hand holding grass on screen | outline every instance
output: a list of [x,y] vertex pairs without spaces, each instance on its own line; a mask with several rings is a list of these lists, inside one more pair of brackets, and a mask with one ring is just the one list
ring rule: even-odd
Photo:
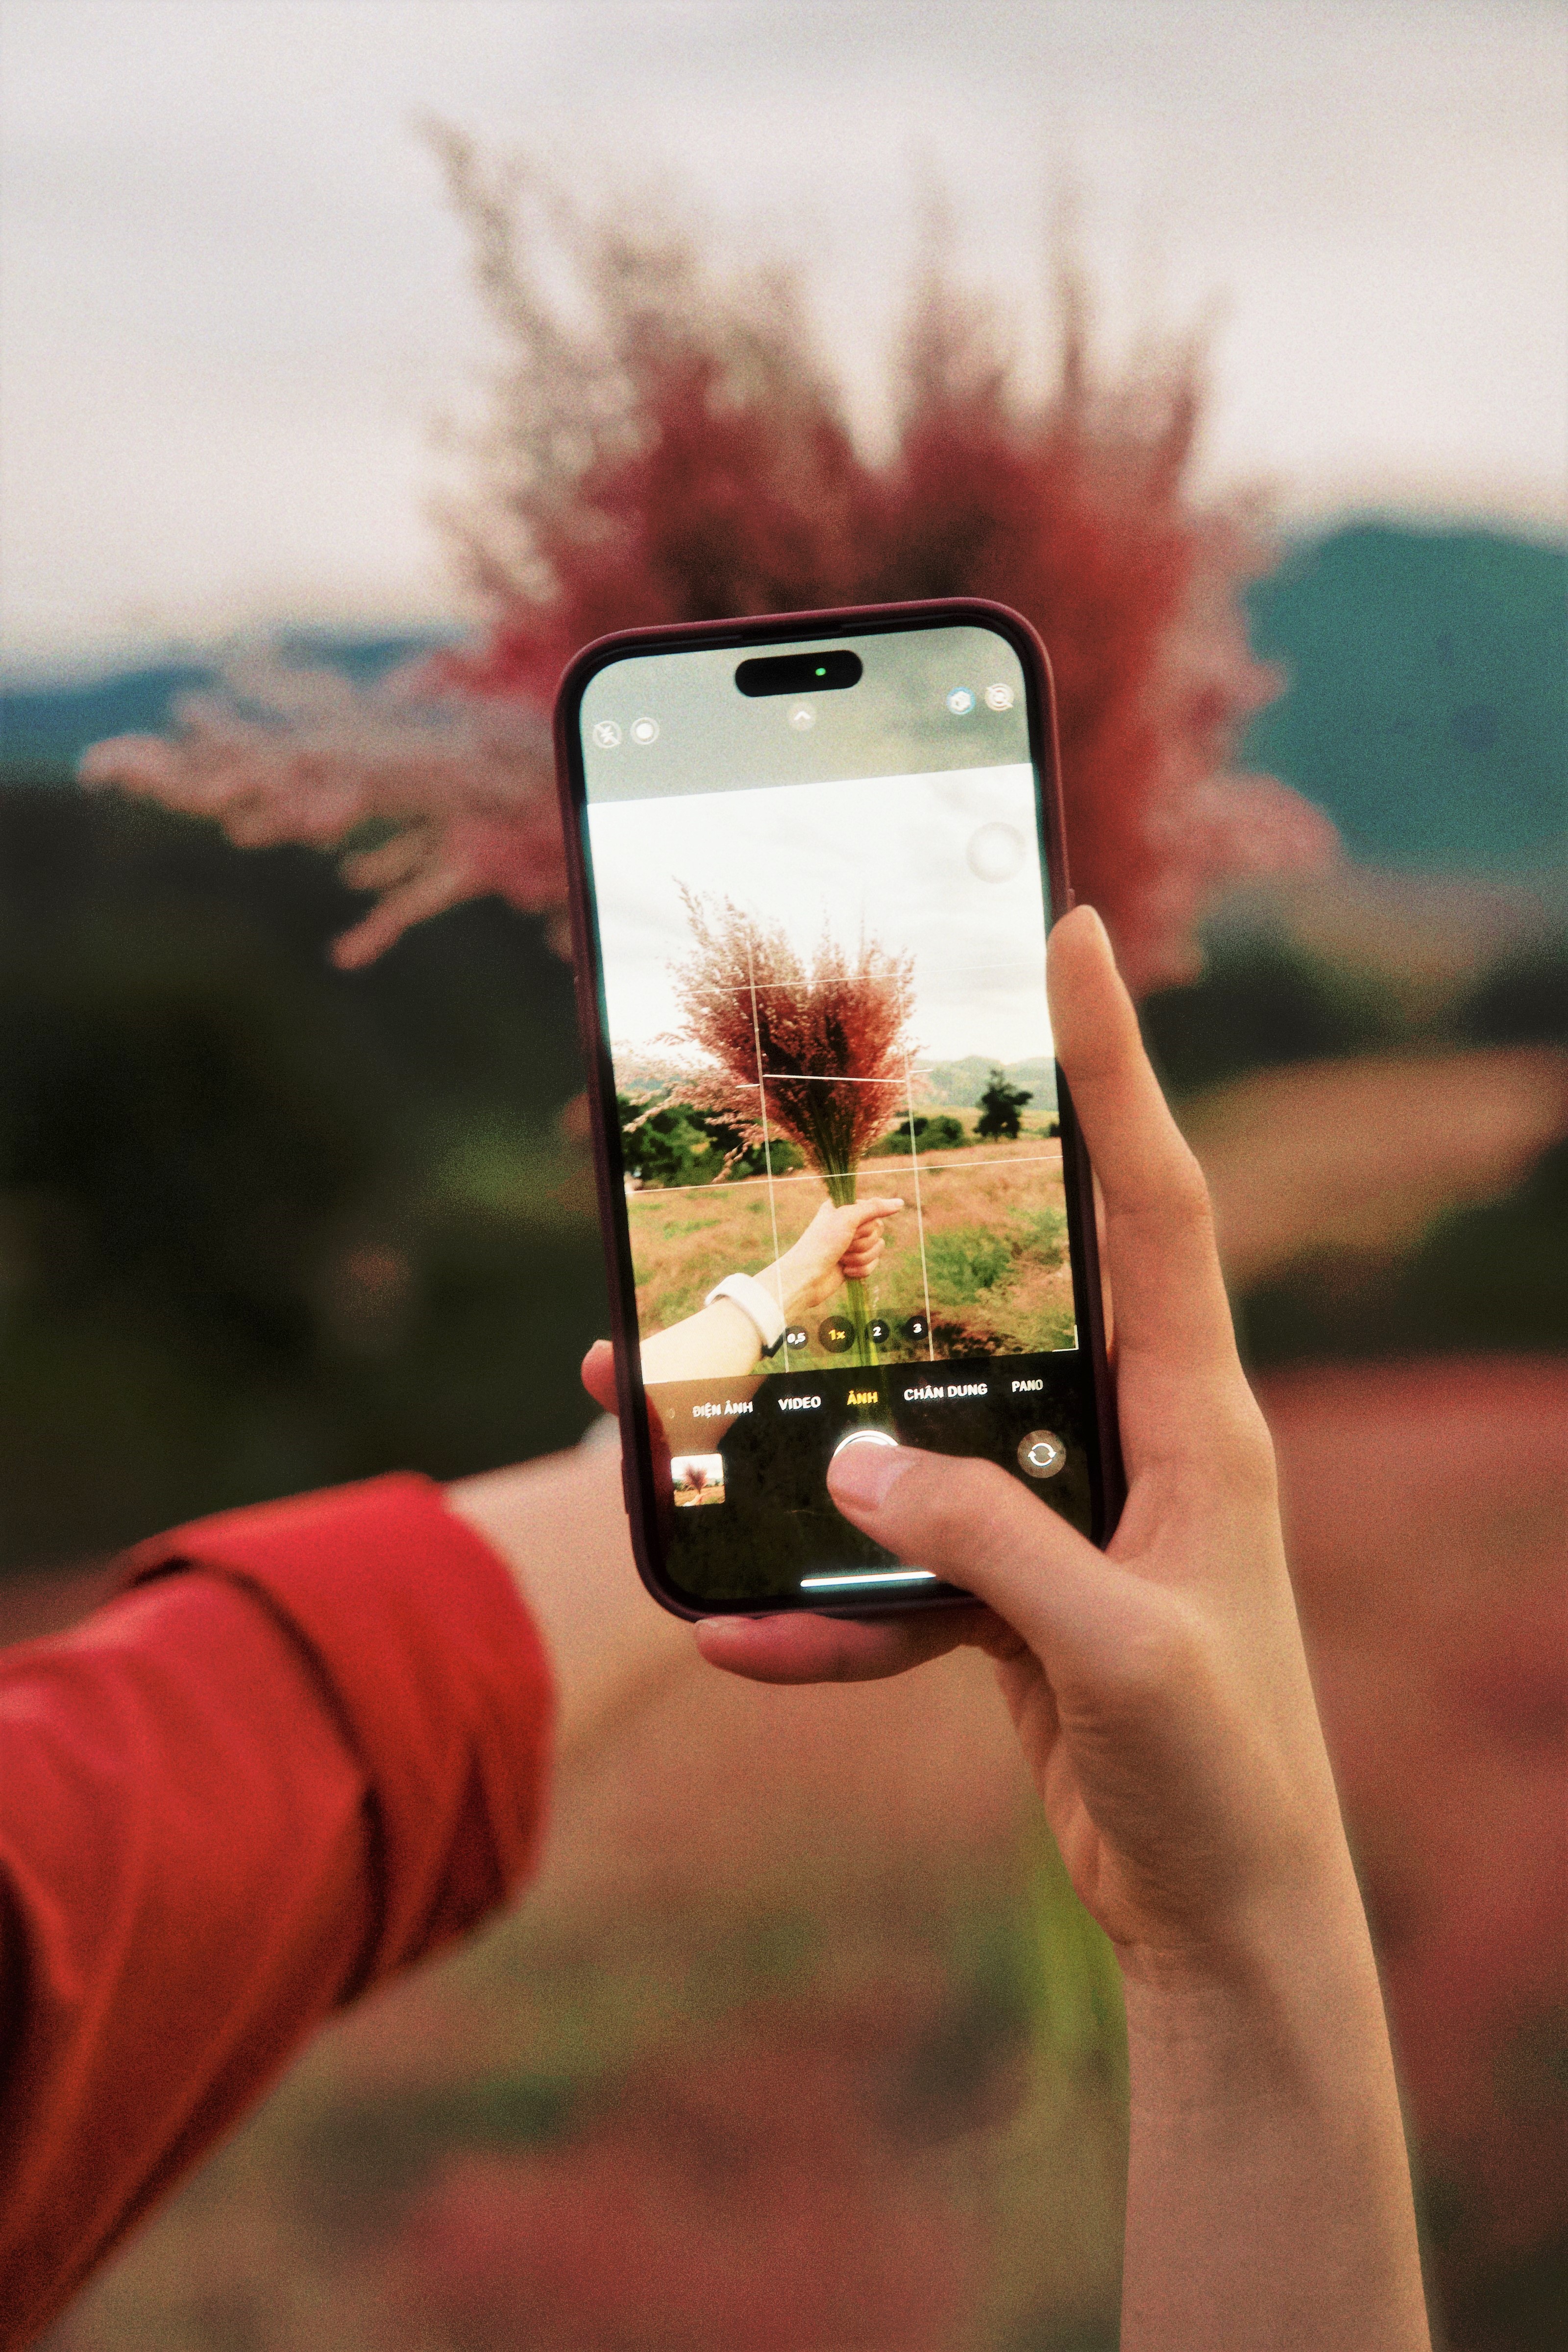
[[[912,958],[890,954],[864,934],[853,954],[843,950],[826,931],[809,961],[779,924],[768,924],[727,898],[707,903],[681,887],[693,944],[672,975],[686,1023],[685,1037],[711,1059],[713,1098],[759,1143],[781,1137],[798,1149],[839,1207],[855,1204],[861,1160],[908,1105]],[[862,1276],[851,1270],[846,1276],[853,1362],[868,1366],[877,1361]]]
[[825,1201],[797,1241],[762,1278],[771,1288],[776,1279],[778,1302],[788,1318],[828,1302],[845,1282],[867,1280],[881,1258],[886,1245],[884,1223],[906,1205],[901,1198],[873,1196],[839,1206]]
[[[754,1278],[783,1318],[781,1328],[830,1300],[845,1284],[863,1282],[874,1269],[885,1248],[884,1222],[905,1207],[901,1198],[875,1196],[841,1204],[825,1201],[794,1245]],[[717,1380],[738,1377],[752,1370],[769,1343],[770,1334],[738,1298],[712,1296],[698,1313],[643,1342],[641,1359],[645,1381]]]

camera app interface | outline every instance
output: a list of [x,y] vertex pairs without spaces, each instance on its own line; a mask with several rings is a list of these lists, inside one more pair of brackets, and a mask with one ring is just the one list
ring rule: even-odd
[[590,681],[582,714],[587,819],[644,1381],[653,1411],[668,1572],[690,1595],[819,1604],[936,1580],[883,1556],[834,1511],[824,1485],[832,1453],[845,1443],[901,1443],[994,1456],[1079,1524],[1089,1525],[1089,1411],[1077,1325],[1044,969],[1047,901],[1021,665],[1006,640],[983,628],[889,633],[748,656],[710,649],[615,663]]

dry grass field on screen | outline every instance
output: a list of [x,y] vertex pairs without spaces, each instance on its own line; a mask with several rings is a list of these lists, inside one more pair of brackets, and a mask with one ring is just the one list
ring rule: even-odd
[[[1028,1137],[920,1157],[918,1218],[914,1169],[908,1158],[878,1155],[861,1169],[860,1192],[903,1197],[907,1206],[888,1226],[888,1246],[870,1287],[872,1311],[892,1325],[892,1336],[878,1351],[887,1360],[924,1360],[928,1348],[902,1337],[903,1319],[926,1311],[927,1285],[935,1351],[939,1357],[1043,1351],[1073,1344],[1073,1318],[1059,1144]],[[729,1272],[759,1272],[795,1239],[826,1195],[818,1177],[802,1174],[773,1181],[750,1180],[688,1190],[652,1188],[633,1194],[627,1202],[641,1328],[646,1338],[697,1311],[708,1291]],[[812,1345],[789,1353],[789,1370],[806,1370],[845,1362],[816,1344],[817,1326],[843,1304],[831,1301],[806,1318]]]

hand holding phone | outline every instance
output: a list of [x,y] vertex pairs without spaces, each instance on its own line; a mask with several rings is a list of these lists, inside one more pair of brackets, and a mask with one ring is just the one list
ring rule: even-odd
[[835,1504],[897,1557],[921,1557],[984,1605],[964,1615],[858,1624],[818,1615],[712,1619],[696,1635],[709,1661],[759,1680],[844,1680],[894,1673],[964,1641],[993,1654],[1047,1815],[1080,1895],[1132,1968],[1223,1965],[1273,1908],[1355,1898],[1285,1563],[1269,1437],[1238,1360],[1202,1176],[1162,1097],[1098,916],[1083,908],[1057,926],[1049,948],[1053,1027],[1101,1184],[1107,1265],[1115,1312],[1118,1402],[1131,1487],[1120,1525],[1103,1553],[996,1465],[901,1448],[847,1448],[828,1474]]
[[[1269,1440],[1238,1362],[1202,1177],[1163,1103],[1098,917],[1084,908],[1056,926],[1049,949],[1053,1028],[1103,1191],[1106,1256],[1116,1316],[1117,1396],[1131,1488],[1105,1552],[994,1462],[868,1444],[844,1449],[827,1473],[835,1504],[893,1558],[925,1561],[975,1598],[969,1609],[868,1622],[801,1613],[714,1617],[695,1629],[710,1663],[757,1680],[792,1683],[874,1678],[904,1671],[964,1642],[989,1651],[1057,1841],[1080,1898],[1114,1941],[1126,1988],[1132,2099],[1121,2336],[1127,2352],[1185,2344],[1425,2352],[1428,2343],[1407,2162],[1377,1974],[1321,1733],[1285,1563]],[[601,1344],[584,1364],[584,1381],[603,1403],[615,1395],[609,1348]]]
[[[1118,1404],[1131,1485],[1121,1520],[1104,1552],[997,1463],[907,1447],[855,1445],[839,1452],[827,1474],[834,1504],[897,1559],[922,1559],[973,1599],[970,1609],[858,1622],[835,1614],[713,1615],[695,1630],[708,1661],[752,1679],[788,1682],[881,1678],[969,1643],[993,1654],[1050,1822],[1082,1898],[1134,1968],[1151,1951],[1163,1968],[1223,1959],[1276,1902],[1323,1904],[1325,1874],[1342,1897],[1354,1893],[1284,1560],[1270,1441],[1239,1363],[1201,1173],[1163,1101],[1098,915],[1083,908],[1055,927],[1049,945],[1052,1028],[1101,1182],[1107,1265],[1116,1315]],[[586,1385],[605,1403],[615,1397],[610,1349],[601,1344],[584,1364]]]

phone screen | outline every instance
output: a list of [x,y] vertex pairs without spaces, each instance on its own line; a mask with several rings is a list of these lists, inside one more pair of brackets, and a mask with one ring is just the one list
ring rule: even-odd
[[584,856],[596,934],[600,1024],[609,1064],[606,1128],[620,1146],[619,1253],[654,1438],[648,1463],[662,1579],[692,1606],[821,1606],[946,1595],[931,1571],[889,1559],[835,1511],[825,1486],[828,1462],[843,1443],[900,1443],[994,1458],[1086,1532],[1098,1533],[1100,1473],[1091,1367],[1080,1344],[1081,1226],[1065,1150],[1044,978],[1050,898],[1037,751],[1049,738],[1021,654],[999,630],[969,625],[879,630],[801,644],[632,650],[593,672],[579,699]]

